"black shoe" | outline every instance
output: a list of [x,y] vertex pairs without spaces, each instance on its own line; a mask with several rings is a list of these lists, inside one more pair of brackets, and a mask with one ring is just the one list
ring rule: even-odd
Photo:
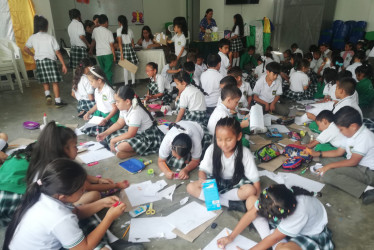
[[48,95],[44,98],[46,98],[46,103],[49,105],[53,104],[52,103],[52,99],[51,95]]
[[362,198],[362,203],[365,205],[367,205],[374,202],[374,189],[370,190],[369,190],[363,193]]
[[55,106],[56,108],[60,108],[65,106],[68,104],[62,101],[60,102],[55,102]]
[[231,211],[236,211],[243,212],[243,213],[247,212],[245,201],[233,201],[229,200],[229,205],[228,210]]
[[109,244],[110,247],[114,250],[124,250],[122,249],[131,250],[141,250],[145,249],[143,245],[144,244],[138,243],[134,243],[128,242],[124,240],[120,239],[118,239],[118,240],[114,242]]
[[110,149],[109,145],[106,140],[101,140],[103,141],[98,142],[106,148],[106,149],[110,151]]

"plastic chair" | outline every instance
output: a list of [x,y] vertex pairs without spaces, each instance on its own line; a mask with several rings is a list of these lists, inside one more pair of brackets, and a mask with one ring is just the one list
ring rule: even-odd
[[13,80],[12,82],[11,74],[15,74],[21,93],[23,93],[23,89],[21,80],[16,60],[14,54],[15,53],[12,47],[13,46],[5,46],[4,44],[0,44],[0,75],[5,75],[7,78],[10,84],[12,90],[14,90]]

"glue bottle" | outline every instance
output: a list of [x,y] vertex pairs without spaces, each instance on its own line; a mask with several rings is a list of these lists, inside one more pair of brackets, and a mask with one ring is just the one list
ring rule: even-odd
[[47,125],[48,122],[46,113],[44,113],[43,118],[43,124],[46,125]]

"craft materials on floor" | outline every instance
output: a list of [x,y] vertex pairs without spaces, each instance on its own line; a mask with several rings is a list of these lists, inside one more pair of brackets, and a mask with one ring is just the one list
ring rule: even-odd
[[[226,250],[230,250],[245,249],[249,249],[257,244],[258,243],[245,237],[241,235],[238,235],[234,240],[234,241],[227,245],[225,247]],[[223,249],[219,247],[218,248],[217,241],[219,239],[228,236],[232,231],[228,228],[224,228],[205,248],[202,249],[205,250],[214,250]]]

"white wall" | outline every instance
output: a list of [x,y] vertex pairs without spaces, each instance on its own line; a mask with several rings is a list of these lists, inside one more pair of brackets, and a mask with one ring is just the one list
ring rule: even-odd
[[36,15],[41,15],[47,19],[49,24],[49,28],[48,33],[55,35],[54,22],[53,23],[52,13],[51,9],[50,0],[32,0],[33,4],[34,4],[35,12]]
[[340,20],[347,21],[351,20],[358,21],[364,21],[369,22],[367,26],[366,31],[374,31],[374,0],[337,0],[335,12],[334,16],[334,20]]

